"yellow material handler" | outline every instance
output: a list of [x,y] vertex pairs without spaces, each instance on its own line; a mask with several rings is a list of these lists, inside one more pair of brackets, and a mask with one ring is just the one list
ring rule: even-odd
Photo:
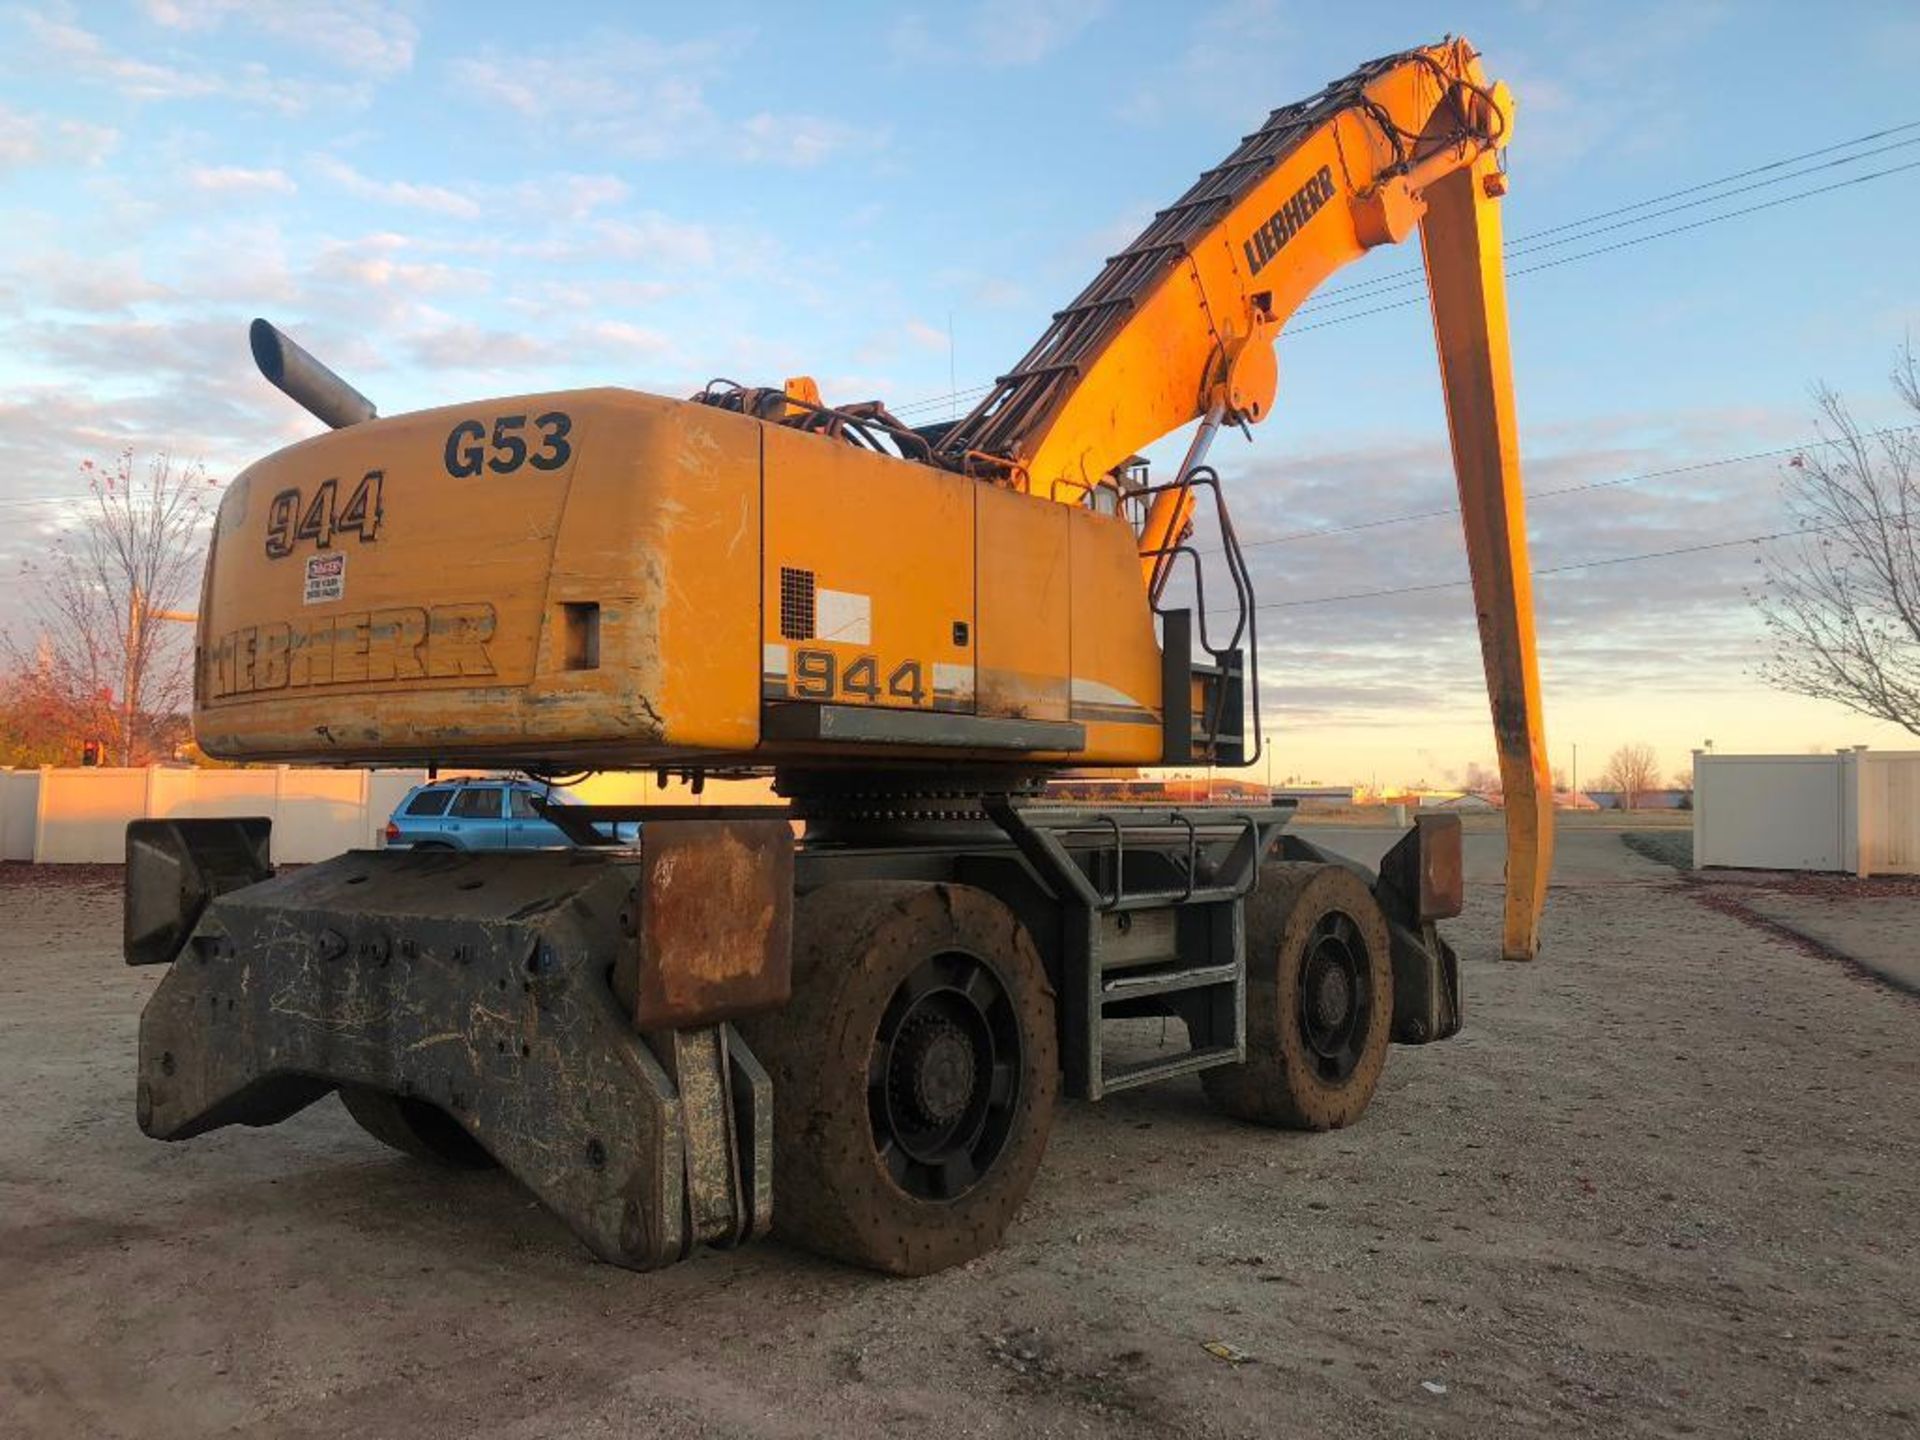
[[[358,851],[275,877],[265,820],[139,822],[128,832],[127,959],[169,966],[142,1017],[137,1106],[147,1134],[179,1140],[228,1123],[273,1124],[334,1091],[374,1136],[427,1160],[506,1166],[605,1260],[642,1269],[774,1231],[803,1246],[892,1273],[928,1273],[994,1246],[1039,1166],[1056,1102],[1196,1072],[1217,1107],[1253,1123],[1325,1130],[1360,1118],[1391,1044],[1443,1040],[1460,1027],[1458,962],[1435,924],[1461,908],[1458,821],[1424,818],[1371,872],[1286,833],[1287,808],[1058,806],[1040,797],[1049,775],[1144,766],[1250,766],[1262,754],[1254,592],[1208,446],[1220,427],[1258,424],[1276,403],[1275,336],[1326,277],[1374,248],[1421,235],[1506,803],[1505,955],[1533,957],[1552,841],[1499,244],[1513,101],[1457,39],[1380,59],[1271,116],[1113,258],[964,419],[910,428],[879,402],[831,406],[805,378],[759,389],[718,382],[685,401],[611,387],[508,397],[388,417],[283,334],[257,320],[252,347],[264,374],[331,428],[249,466],[223,497],[200,609],[194,731],[208,754],[240,761],[515,768],[537,777],[615,769],[772,778],[781,806],[542,807],[577,844],[565,852]],[[1178,1020],[1179,1049],[1129,1050],[1120,1020]],[[1157,481],[1136,452],[1193,424],[1185,458]],[[1176,572],[1192,576],[1190,604],[1167,599]],[[1190,543],[1202,507],[1219,549]]]

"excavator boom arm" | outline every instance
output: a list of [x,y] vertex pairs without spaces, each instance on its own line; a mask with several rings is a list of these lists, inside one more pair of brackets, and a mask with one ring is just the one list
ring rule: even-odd
[[[944,463],[1078,505],[1134,453],[1199,417],[1204,438],[1220,422],[1255,423],[1269,414],[1279,381],[1272,342],[1289,317],[1331,274],[1373,249],[1421,231],[1475,600],[1508,812],[1507,887],[1503,950],[1512,959],[1534,955],[1552,844],[1551,788],[1546,762],[1506,318],[1497,200],[1506,188],[1497,160],[1512,128],[1512,97],[1483,76],[1473,48],[1457,39],[1373,61],[1307,100],[1281,109],[1117,255],[974,410],[938,441]],[[1177,485],[1159,491],[1142,527],[1140,549],[1149,592],[1158,597],[1170,552],[1190,527],[1192,493]]]
[[1330,275],[1376,246],[1409,237],[1419,216],[1418,186],[1431,176],[1459,168],[1502,143],[1511,117],[1505,90],[1486,85],[1471,47],[1457,41],[1373,61],[1309,99],[1281,109],[1148,225],[1053,322],[1033,348],[938,444],[945,460],[977,470],[999,467],[1032,492],[1076,504],[1118,464],[1225,400],[1230,420],[1256,422],[1267,415],[1277,385],[1271,342],[1290,316]]
[[1428,187],[1421,231],[1464,533],[1502,781],[1508,842],[1502,954],[1511,960],[1535,956],[1553,845],[1553,792],[1546,748],[1508,333],[1499,208],[1492,200],[1501,180],[1490,155]]

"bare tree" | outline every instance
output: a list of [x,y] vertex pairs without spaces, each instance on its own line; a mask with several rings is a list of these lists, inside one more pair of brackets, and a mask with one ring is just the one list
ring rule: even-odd
[[1599,788],[1617,793],[1624,809],[1636,809],[1639,799],[1659,785],[1659,769],[1657,753],[1652,747],[1643,743],[1629,743],[1618,748],[1610,758],[1599,779]]
[[164,452],[141,468],[130,449],[107,468],[84,463],[90,501],[72,526],[54,538],[42,556],[26,565],[32,581],[28,638],[9,633],[6,646],[14,670],[63,700],[73,724],[86,726],[86,735],[106,740],[123,766],[158,757],[179,729],[178,717],[190,702],[192,645],[186,627],[165,622],[183,617],[196,597],[212,483],[201,464],[176,467]]
[[[1864,431],[1839,395],[1823,386],[1816,393],[1823,445],[1788,462],[1785,497],[1797,534],[1763,554],[1764,586],[1752,597],[1774,639],[1773,656],[1758,669],[1761,679],[1783,690],[1837,703],[1920,734],[1920,530],[1920,432],[1905,426],[1897,433]],[[1910,342],[1902,351],[1890,378],[1910,418],[1920,419],[1920,363]]]

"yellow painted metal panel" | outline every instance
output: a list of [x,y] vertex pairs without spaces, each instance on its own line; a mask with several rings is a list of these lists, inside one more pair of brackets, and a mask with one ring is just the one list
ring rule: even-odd
[[[761,477],[763,425],[708,406],[686,404],[673,407],[671,431],[659,426],[648,432],[658,438],[648,454],[635,457],[632,493],[657,496],[624,551],[608,558],[616,573],[640,574],[639,591],[655,590],[659,597],[658,646],[663,661],[657,681],[666,736],[675,746],[727,752],[746,749],[757,741],[761,618],[753,601],[761,569]],[[648,573],[658,564],[657,580]]]
[[[737,415],[625,391],[595,390],[489,401],[375,421],[301,443],[256,464],[234,482],[222,504],[202,609],[195,730],[208,753],[235,758],[547,760],[635,763],[694,747],[750,745],[758,731],[753,699],[758,618],[738,604],[758,583],[759,425]],[[569,670],[555,632],[567,603],[597,603],[598,664]],[[359,515],[349,513],[362,479],[378,474]]]
[[1087,748],[1076,764],[1152,764],[1161,757],[1161,659],[1132,531],[1121,519],[1063,506],[1069,515],[1073,599],[1071,633],[1072,718],[1086,725]]
[[[863,450],[842,441],[766,425],[764,570],[761,582],[763,654],[758,670],[766,698],[971,712],[974,704],[974,482],[963,477]],[[783,571],[789,594],[783,631]]]
[[978,710],[979,714],[1050,720],[1069,719],[1071,667],[1069,614],[1073,604],[1069,558],[1069,507],[991,486],[977,486],[978,664]]

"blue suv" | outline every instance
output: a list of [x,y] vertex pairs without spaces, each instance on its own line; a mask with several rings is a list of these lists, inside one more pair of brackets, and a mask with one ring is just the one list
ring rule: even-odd
[[[553,805],[580,804],[578,799],[562,787],[521,779],[467,777],[423,784],[410,790],[393,812],[385,829],[385,844],[388,849],[446,849],[472,851],[502,851],[565,848],[573,844],[559,827],[540,816],[533,803],[536,796]],[[597,823],[598,832],[622,843],[638,842],[641,828],[637,822]]]

